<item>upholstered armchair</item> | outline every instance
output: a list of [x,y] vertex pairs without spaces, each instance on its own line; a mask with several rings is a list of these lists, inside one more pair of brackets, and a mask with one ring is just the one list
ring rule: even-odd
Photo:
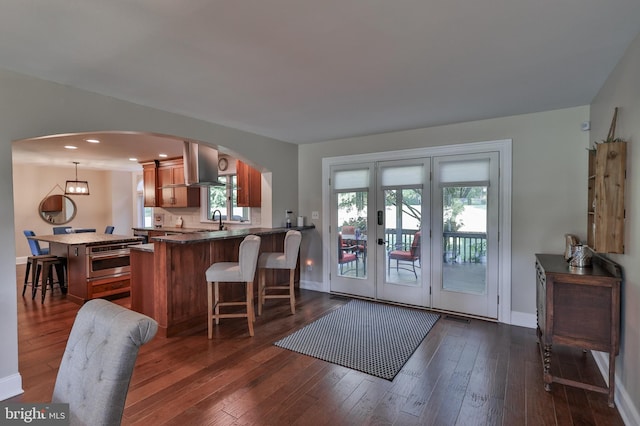
[[69,403],[70,425],[118,425],[121,421],[131,376],[140,346],[151,340],[157,331],[157,324],[153,319],[102,299],[95,299],[86,303],[79,311],[74,322],[58,372],[52,398],[52,403]]

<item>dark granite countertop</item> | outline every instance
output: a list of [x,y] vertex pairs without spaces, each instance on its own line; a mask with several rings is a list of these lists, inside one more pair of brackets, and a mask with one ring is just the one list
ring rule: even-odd
[[143,237],[135,237],[113,234],[89,233],[71,233],[73,234],[39,235],[28,238],[51,243],[56,243],[68,245],[87,245],[87,246],[129,242],[143,241]]
[[202,242],[216,240],[232,239],[244,237],[251,234],[256,235],[267,235],[283,233],[291,229],[296,230],[303,231],[311,229],[316,229],[314,225],[309,226],[286,228],[249,228],[229,230],[204,232],[188,233],[166,236],[150,237],[150,241],[155,241],[168,243],[185,244]]
[[147,244],[143,244],[133,245],[129,246],[130,250],[134,250],[153,253],[154,251],[154,244],[152,243],[145,243]]

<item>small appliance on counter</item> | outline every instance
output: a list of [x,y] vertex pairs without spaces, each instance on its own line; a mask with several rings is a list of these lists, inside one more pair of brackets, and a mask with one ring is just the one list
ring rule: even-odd
[[157,228],[162,228],[164,225],[164,214],[155,214],[154,217],[154,227]]

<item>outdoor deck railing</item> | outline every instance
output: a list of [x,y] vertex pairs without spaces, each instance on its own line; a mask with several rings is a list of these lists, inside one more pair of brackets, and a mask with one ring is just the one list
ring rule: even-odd
[[[486,252],[487,246],[486,233],[468,232],[443,232],[443,260],[449,263],[483,263],[486,258]],[[390,229],[385,229],[385,239],[387,246],[390,250],[395,249],[408,250],[412,243],[417,230],[401,229]]]
[[[487,242],[486,233],[468,232],[457,232],[445,231],[443,234],[443,261],[450,263],[484,263],[486,259]],[[385,231],[385,242],[388,250],[409,250],[418,230],[400,229],[387,228]]]
[[458,232],[443,232],[443,248],[444,252],[443,261],[450,263],[483,263],[486,259],[486,252],[487,246],[486,233]]

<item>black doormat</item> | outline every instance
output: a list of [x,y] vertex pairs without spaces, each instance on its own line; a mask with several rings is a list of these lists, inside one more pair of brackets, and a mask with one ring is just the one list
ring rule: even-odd
[[277,346],[389,380],[393,379],[413,353],[441,315],[419,310],[357,300],[352,300],[345,305],[275,343]]

